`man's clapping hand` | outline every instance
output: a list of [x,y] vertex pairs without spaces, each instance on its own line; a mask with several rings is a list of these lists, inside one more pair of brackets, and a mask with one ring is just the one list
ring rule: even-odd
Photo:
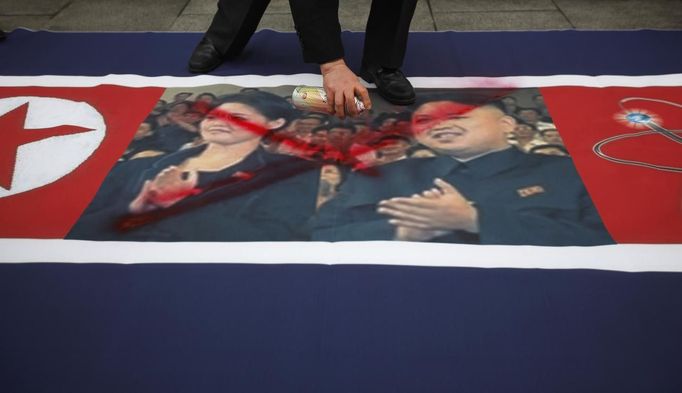
[[381,201],[378,206],[377,212],[390,216],[389,223],[396,226],[395,240],[427,241],[455,230],[462,230],[474,233],[478,233],[478,213],[475,207],[452,185],[440,179],[436,179],[434,183],[435,187],[410,197],[399,197]]

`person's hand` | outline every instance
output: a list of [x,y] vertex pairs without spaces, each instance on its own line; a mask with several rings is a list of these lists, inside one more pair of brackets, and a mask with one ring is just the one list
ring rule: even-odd
[[152,196],[152,202],[157,206],[165,208],[170,206],[178,202],[186,197],[196,193],[196,187],[198,180],[198,175],[196,171],[184,172],[176,166],[170,166],[159,173],[152,182],[151,186]]
[[130,213],[139,213],[152,210],[158,207],[166,208],[171,206],[190,195],[194,195],[198,192],[196,188],[198,177],[197,171],[192,171],[188,172],[186,177],[184,172],[177,167],[172,166],[163,170],[152,180],[147,180],[144,184],[140,192],[133,202],[129,206]]
[[[450,232],[450,231],[445,230],[421,229],[405,226],[396,226],[394,240],[405,241],[429,241],[437,237],[443,236]],[[428,190],[420,194],[413,195],[414,198],[421,198],[419,197],[435,199],[441,196],[440,192],[435,190]]]
[[142,188],[135,199],[129,204],[129,212],[135,214],[143,213],[152,210],[157,207],[151,203],[151,199],[152,195],[151,188],[152,181],[147,179],[144,183]]
[[[478,234],[478,213],[476,209],[455,187],[440,179],[436,179],[434,183],[436,187],[420,194],[416,194],[411,197],[402,197],[381,201],[377,211],[391,217],[389,223],[398,227],[396,238],[400,231],[400,227],[404,227],[427,231],[446,231],[442,233],[433,233],[436,237],[454,230],[462,230]],[[422,233],[423,237],[431,234]]]
[[348,68],[343,59],[339,59],[321,65],[320,67],[323,78],[323,87],[327,95],[329,111],[340,118],[344,118],[346,115],[355,116],[359,114],[355,101],[355,97],[359,96],[364,105],[366,110],[371,109],[371,103],[367,89],[361,84],[357,76]]

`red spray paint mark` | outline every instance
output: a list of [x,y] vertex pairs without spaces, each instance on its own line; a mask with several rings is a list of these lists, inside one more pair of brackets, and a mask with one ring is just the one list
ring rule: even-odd
[[[270,168],[266,167],[257,172],[238,172],[226,180],[212,184],[203,189],[196,188],[165,194],[154,195],[153,200],[162,203],[177,200],[181,201],[190,196],[200,196],[204,193],[221,189],[236,183],[261,177],[260,182],[256,182],[256,188],[265,186],[275,181],[302,173],[299,169],[288,170],[280,168]],[[428,119],[424,120],[417,117],[412,118],[412,133],[416,134],[424,131],[442,121],[463,116],[476,109],[509,94],[515,88],[505,88],[501,92],[491,96],[478,105],[461,104],[443,97],[443,104],[435,106],[428,114]],[[131,214],[121,218],[116,224],[116,228],[121,231],[129,231],[170,216],[194,209],[219,200],[214,196],[183,204],[175,204],[170,207],[138,214]],[[379,149],[381,144],[355,146],[351,151],[334,150],[334,160],[317,160],[317,164],[336,164],[348,166],[368,176],[375,176],[379,173],[376,168],[357,158]],[[298,157],[310,157],[320,152],[320,147],[287,135],[275,134],[268,136],[271,142],[284,145]],[[227,111],[216,108],[207,113],[207,117],[217,118],[231,125],[242,128],[262,137],[267,135],[271,130],[259,124],[236,117]],[[238,191],[229,192],[220,194],[220,198],[226,198],[239,195],[253,190],[255,186],[249,185]],[[383,135],[378,136],[375,140],[387,135],[400,135],[405,133],[397,128],[385,130]],[[275,171],[279,176],[262,176],[265,171]]]

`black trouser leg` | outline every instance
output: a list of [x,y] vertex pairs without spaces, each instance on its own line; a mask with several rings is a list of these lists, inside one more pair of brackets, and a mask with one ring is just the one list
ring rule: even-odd
[[6,36],[5,32],[1,29],[0,30],[0,40],[4,40],[6,37]]
[[206,35],[213,43],[218,51],[226,57],[231,57],[239,55],[242,51],[255,31],[270,1],[271,0],[218,0],[218,9],[208,30]]
[[310,63],[316,63],[321,64],[344,57],[344,51],[341,39],[341,29],[338,17],[339,0],[289,0],[292,15],[301,45],[304,61]]
[[373,0],[367,24],[363,56],[363,68],[379,66],[389,68],[401,68],[405,54],[410,24],[416,8],[417,0]]

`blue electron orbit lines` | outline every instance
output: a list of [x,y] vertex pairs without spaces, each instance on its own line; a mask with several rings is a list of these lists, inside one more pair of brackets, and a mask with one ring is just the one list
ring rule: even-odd
[[[620,140],[655,134],[659,134],[679,144],[682,144],[682,136],[678,135],[682,130],[670,130],[666,129],[657,123],[657,117],[654,115],[645,111],[637,110],[629,110],[625,108],[624,104],[634,101],[646,101],[666,104],[682,109],[682,105],[669,101],[657,99],[638,97],[628,97],[619,101],[619,105],[625,113],[623,118],[631,127],[636,128],[647,129],[644,131],[618,135],[601,140],[593,146],[594,153],[601,158],[616,163],[643,167],[662,171],[682,173],[682,168],[670,166],[653,164],[639,161],[623,159],[612,157],[603,152],[603,148],[610,143]],[[682,154],[682,148],[679,153]]]

